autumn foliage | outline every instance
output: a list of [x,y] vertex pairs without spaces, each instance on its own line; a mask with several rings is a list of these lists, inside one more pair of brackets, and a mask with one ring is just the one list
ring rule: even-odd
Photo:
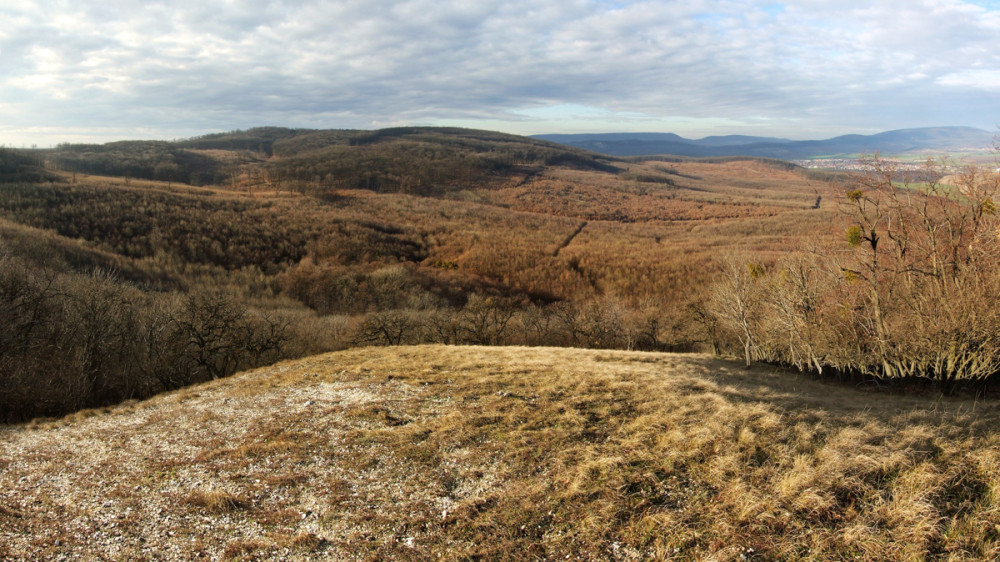
[[[36,342],[6,354],[2,375],[15,383],[5,399],[8,420],[141,396],[267,361],[356,345],[391,345],[419,342],[546,345],[661,350],[711,349],[818,371],[880,376],[927,376],[946,380],[987,377],[995,370],[987,355],[992,319],[972,304],[991,290],[989,239],[994,201],[969,190],[989,190],[989,176],[969,176],[953,188],[929,171],[918,186],[900,186],[895,175],[868,174],[849,187],[782,162],[758,160],[614,159],[544,142],[482,131],[410,128],[375,131],[320,131],[265,128],[180,141],[60,147],[7,158],[51,175],[4,183],[0,192],[0,233],[13,289],[1,296],[13,323],[43,317],[20,335]],[[66,343],[65,323],[94,327],[93,341]],[[73,385],[53,379],[26,384],[34,372],[75,373]],[[45,295],[37,318],[23,302],[22,294]],[[198,169],[213,173],[212,188],[190,186]],[[134,357],[120,365],[86,364],[88,353],[98,358]],[[80,368],[43,368],[37,361],[78,361]],[[66,391],[66,398],[49,399],[42,387]],[[157,176],[172,165],[189,175]],[[906,337],[916,321],[924,339]],[[96,319],[81,324],[76,317],[86,312]],[[734,310],[733,291],[746,292]],[[125,334],[150,334],[139,342]],[[742,258],[726,259],[737,248]]]

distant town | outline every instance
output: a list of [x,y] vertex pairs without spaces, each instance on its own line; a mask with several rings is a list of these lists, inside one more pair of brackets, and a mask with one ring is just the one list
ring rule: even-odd
[[[794,163],[805,168],[816,169],[822,169],[844,171],[860,171],[866,168],[865,164],[858,158],[832,158],[828,159],[809,159],[793,160]],[[920,171],[927,167],[926,161],[903,161],[889,158],[885,158],[886,162],[892,162],[899,171]],[[955,172],[959,170],[960,164],[941,166],[938,162],[935,166],[937,170],[947,173]]]

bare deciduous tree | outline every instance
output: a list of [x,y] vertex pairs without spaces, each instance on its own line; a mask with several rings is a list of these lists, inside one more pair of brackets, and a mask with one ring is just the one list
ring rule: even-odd
[[763,266],[744,255],[730,255],[725,258],[719,280],[713,288],[710,309],[724,327],[734,332],[743,349],[746,367],[750,368],[752,361],[760,357],[758,335],[764,294],[762,286],[765,272]]

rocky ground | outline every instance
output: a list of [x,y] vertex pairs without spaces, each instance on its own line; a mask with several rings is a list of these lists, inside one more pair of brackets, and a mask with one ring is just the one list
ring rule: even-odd
[[135,403],[0,429],[0,559],[63,560],[281,559],[570,558],[578,559],[713,558],[983,558],[999,553],[1000,519],[996,501],[1000,468],[996,404],[885,395],[812,381],[796,374],[760,367],[748,373],[735,364],[705,356],[555,349],[422,346],[357,349],[276,365]]

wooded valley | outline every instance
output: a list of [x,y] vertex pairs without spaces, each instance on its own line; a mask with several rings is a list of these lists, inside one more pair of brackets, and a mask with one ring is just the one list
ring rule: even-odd
[[176,141],[133,141],[38,150],[0,149],[0,320],[7,328],[0,336],[0,419],[14,421],[137,398],[285,358],[360,345],[393,345],[422,342],[714,351],[849,379],[931,381],[947,392],[983,387],[1000,368],[997,305],[996,175],[975,167],[946,177],[935,162],[918,174],[904,174],[875,157],[862,175],[821,174],[768,159],[613,158],[524,137],[460,129],[401,128],[376,131],[325,131],[261,128]]

